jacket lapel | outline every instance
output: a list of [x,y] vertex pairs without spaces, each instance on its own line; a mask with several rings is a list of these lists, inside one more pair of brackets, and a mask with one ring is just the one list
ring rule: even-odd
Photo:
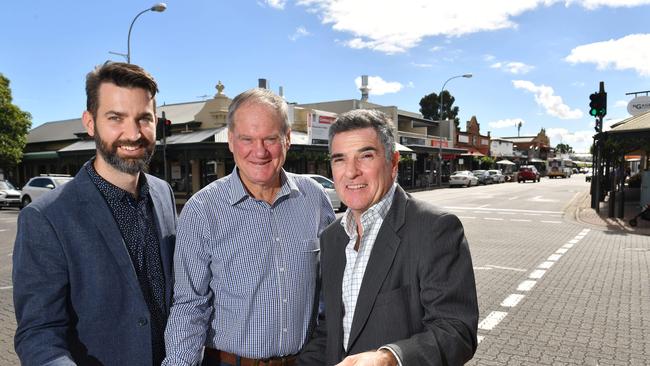
[[[159,242],[160,252],[167,296],[166,303],[169,308],[171,301],[172,278],[173,248],[169,248],[169,246],[174,244],[174,240],[169,240],[168,235],[174,235],[174,233],[167,233],[165,228],[168,221],[170,221],[165,219],[165,200],[169,200],[169,197],[164,197],[163,194],[157,185],[152,184],[152,180],[148,178],[149,186],[149,191],[153,205],[153,209],[155,216],[157,228],[157,234]],[[172,207],[170,212],[174,217],[176,213],[174,208]],[[167,190],[165,193],[169,193]]]
[[338,349],[336,350],[337,354],[335,359],[339,360],[343,359],[343,333],[342,322],[344,309],[342,301],[342,282],[346,263],[345,248],[349,240],[341,224],[339,219],[332,224],[337,226],[336,234],[334,240],[324,245],[332,246],[328,249],[332,251],[333,260],[331,265],[332,270],[328,276],[328,280],[333,288],[331,292],[333,300],[333,311],[327,315],[334,315],[331,320],[326,318],[327,322],[331,321],[335,325],[336,333],[334,334],[335,340],[334,344],[340,345]]
[[380,289],[390,270],[396,253],[401,241],[397,233],[403,224],[407,199],[406,193],[398,186],[395,191],[392,205],[386,217],[383,222],[373,247],[363,278],[360,290],[358,296],[349,339],[348,349],[350,349],[359,336],[366,323],[371,312]]
[[101,235],[102,240],[109,249],[116,261],[120,270],[124,275],[126,281],[136,293],[141,293],[135,270],[120,231],[116,223],[111,211],[102,195],[91,180],[84,165],[76,177],[78,180],[80,195],[79,193],[80,209],[85,217],[89,218]]

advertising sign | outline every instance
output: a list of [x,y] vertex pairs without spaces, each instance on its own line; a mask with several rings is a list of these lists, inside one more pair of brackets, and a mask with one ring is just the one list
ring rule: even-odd
[[630,114],[634,116],[641,114],[645,112],[650,111],[650,96],[638,96],[631,100],[628,104],[627,109]]
[[336,114],[320,111],[314,111],[309,114],[309,140],[311,144],[320,144],[324,143],[327,144],[328,138],[328,134],[329,128],[336,118]]

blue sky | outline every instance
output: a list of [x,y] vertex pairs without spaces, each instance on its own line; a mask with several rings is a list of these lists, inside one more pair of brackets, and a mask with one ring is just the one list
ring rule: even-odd
[[[606,125],[630,116],[627,112],[628,92],[650,90],[650,32],[646,26],[650,17],[650,0],[504,0],[500,1],[368,0],[260,0],[254,1],[168,0],[165,13],[146,12],[135,23],[131,37],[131,61],[148,69],[160,85],[159,103],[193,102],[215,94],[215,86],[220,79],[230,97],[257,85],[257,78],[267,78],[275,92],[283,85],[287,101],[300,103],[359,98],[358,79],[364,73],[371,77],[370,101],[418,112],[420,98],[429,93],[438,92],[447,78],[472,72],[473,79],[453,79],[445,87],[455,96],[463,131],[466,121],[476,115],[483,134],[490,130],[493,137],[517,136],[516,122],[523,121],[521,135],[534,135],[544,126],[553,144],[568,143],[578,151],[587,151],[593,134],[593,120],[588,114],[588,95],[597,90],[599,81],[605,81],[609,104]],[[155,1],[127,0],[99,1],[59,0],[3,1],[0,28],[0,72],[10,79],[15,103],[33,115],[33,124],[79,117],[85,107],[84,74],[105,60],[124,61],[108,51],[126,53],[128,28],[135,14],[153,5]]]

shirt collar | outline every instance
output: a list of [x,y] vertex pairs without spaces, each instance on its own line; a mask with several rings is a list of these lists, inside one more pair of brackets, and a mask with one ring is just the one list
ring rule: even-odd
[[149,194],[149,187],[145,175],[141,171],[138,181],[138,199],[136,200],[133,195],[109,182],[98,174],[94,167],[95,156],[86,164],[86,169],[92,181],[108,202],[120,202],[126,199],[130,199],[138,201],[147,199]]
[[[247,191],[239,175],[239,170],[236,165],[230,176],[228,190],[230,198],[229,199],[229,203],[234,206],[247,198],[255,199]],[[281,186],[276,199],[273,203],[278,202],[281,197],[290,195],[293,191],[299,193],[299,190],[294,180],[286,173],[284,169],[281,169],[280,174]]]
[[[387,193],[376,203],[362,213],[360,222],[366,231],[367,217],[379,217],[383,220],[387,215],[392,203],[397,184],[398,183],[393,183]],[[341,223],[347,235],[351,238],[357,235],[356,225],[352,211],[348,208],[342,218]]]

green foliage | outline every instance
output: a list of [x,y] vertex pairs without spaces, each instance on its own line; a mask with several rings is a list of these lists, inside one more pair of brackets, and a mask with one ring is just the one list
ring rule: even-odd
[[20,110],[16,105],[12,104],[11,90],[9,86],[10,82],[4,75],[0,74],[0,168],[8,168],[17,165],[21,160],[26,143],[27,134],[31,126],[31,115],[27,112]]
[[574,152],[573,148],[569,145],[567,144],[561,143],[556,146],[555,151],[558,153],[565,154],[569,154]]
[[482,156],[484,157],[480,157],[479,162],[480,160],[480,165],[481,169],[490,169],[495,165],[496,161],[496,159],[492,157],[488,156]]
[[459,112],[459,107],[452,107],[456,99],[446,90],[442,91],[443,101],[443,107],[442,116],[440,116],[439,109],[440,96],[434,92],[423,97],[420,101],[420,112],[425,118],[429,118],[433,120],[438,120],[453,119],[457,127],[460,122],[457,116]]

